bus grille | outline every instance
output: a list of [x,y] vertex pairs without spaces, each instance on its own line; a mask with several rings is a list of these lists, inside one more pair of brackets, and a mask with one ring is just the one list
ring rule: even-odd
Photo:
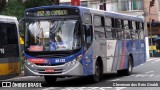
[[37,64],[35,65],[42,66],[53,66],[64,65],[66,63],[60,63],[58,64]]
[[57,74],[62,73],[63,69],[57,69],[53,72],[47,72],[44,70],[40,69],[39,68],[38,73],[43,74]]
[[69,56],[71,54],[55,54],[53,55],[38,55],[35,57],[40,58],[60,58]]

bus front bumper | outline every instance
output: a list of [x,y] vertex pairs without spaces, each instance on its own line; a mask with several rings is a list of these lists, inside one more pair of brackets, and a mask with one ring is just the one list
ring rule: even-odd
[[24,75],[27,76],[48,76],[46,75],[51,76],[83,76],[83,68],[82,64],[78,61],[77,61],[73,63],[71,62],[73,61],[66,63],[62,65],[52,66],[41,66],[33,64],[33,63],[29,65],[25,62],[24,69]]

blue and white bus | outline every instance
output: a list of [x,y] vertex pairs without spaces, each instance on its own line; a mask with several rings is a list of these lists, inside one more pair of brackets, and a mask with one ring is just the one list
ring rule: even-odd
[[117,71],[118,74],[129,75],[132,73],[132,68],[145,62],[146,60],[145,50],[144,31],[144,22],[142,18],[113,12],[109,12],[87,8],[82,7],[70,6],[43,6],[27,9],[25,12],[24,20],[25,32],[25,75],[34,76],[44,76],[47,83],[55,82],[57,78],[71,76],[89,76],[94,81],[99,81],[102,75],[106,73],[113,72]]

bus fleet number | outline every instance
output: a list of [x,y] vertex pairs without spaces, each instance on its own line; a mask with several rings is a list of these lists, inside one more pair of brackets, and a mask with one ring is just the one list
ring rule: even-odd
[[56,63],[65,62],[65,59],[56,59],[55,61]]

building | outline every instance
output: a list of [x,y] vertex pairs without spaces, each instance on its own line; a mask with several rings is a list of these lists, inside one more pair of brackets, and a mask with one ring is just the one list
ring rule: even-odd
[[[113,11],[123,13],[134,15],[136,15],[140,17],[144,17],[144,15],[147,15],[147,20],[145,21],[150,22],[150,18],[149,17],[155,21],[159,21],[159,11],[158,13],[160,6],[159,8],[160,0],[158,3],[158,0],[155,0],[154,2],[154,6],[150,7],[150,1],[153,1],[151,0],[81,0],[81,6],[88,7],[92,8],[99,9],[99,7],[104,1],[106,4],[106,10],[109,11]],[[71,0],[60,0],[60,3],[64,5],[70,5]]]
[[[158,51],[158,49],[156,45],[158,45],[158,43],[160,48],[160,23],[159,21],[160,19],[160,0],[81,0],[81,6],[93,8],[98,9],[100,9],[100,5],[103,5],[103,3],[106,3],[106,10],[109,11],[113,11],[117,12],[122,13],[133,15],[144,18],[145,22],[147,22],[146,29],[146,35],[149,36],[149,48],[150,49],[146,48],[148,52],[149,51],[150,51],[150,55],[155,52],[159,52],[159,56],[160,54],[160,49]],[[60,2],[61,4],[70,5],[71,0],[60,0]],[[154,23],[151,22],[154,21]],[[158,39],[159,37],[159,40],[156,39]],[[147,40],[148,42],[148,39],[146,39]],[[147,56],[149,56],[148,54]],[[151,3],[152,2],[154,3]],[[148,53],[149,55],[149,52]]]

